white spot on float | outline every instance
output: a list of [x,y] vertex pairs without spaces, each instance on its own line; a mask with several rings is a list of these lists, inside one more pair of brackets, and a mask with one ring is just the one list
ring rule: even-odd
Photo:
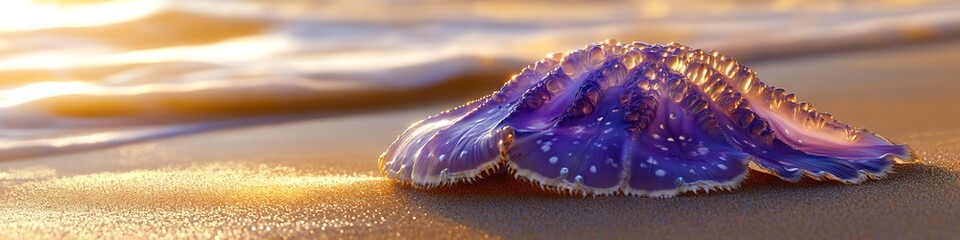
[[697,174],[696,173],[694,169],[690,169],[689,172],[689,173],[693,174]]
[[696,149],[698,150],[697,151],[702,155],[707,155],[705,154],[709,153],[709,149],[705,147],[700,147]]
[[684,135],[680,135],[678,138],[681,140],[685,140],[686,137]]
[[603,125],[607,125],[607,126],[611,125],[611,122],[607,121],[609,122],[607,122]]
[[553,143],[549,141],[545,142],[543,142],[540,147],[540,149],[544,152],[548,152],[551,148],[551,146]]
[[660,139],[660,135],[656,134],[652,134],[652,136],[653,138],[658,140]]
[[652,157],[648,157],[647,162],[648,163],[653,164],[651,165],[656,165],[659,163]]
[[665,128],[664,124],[660,124],[659,127],[661,129],[665,129]]
[[548,159],[548,160],[550,164],[554,164],[557,163],[558,159],[558,157],[554,156],[553,156]]
[[605,164],[607,164],[612,166],[616,168],[617,166],[618,168],[618,164],[616,164],[612,158],[607,158],[605,162]]
[[612,128],[608,128],[602,132],[605,134],[606,134],[610,133],[613,129]]
[[664,146],[661,146],[660,149],[664,151],[668,151],[670,149]]
[[675,140],[674,138],[670,137],[669,138],[668,136],[667,141],[672,142],[676,141]]
[[596,173],[597,171],[597,169],[595,165],[591,165],[590,168],[590,172],[592,173]]
[[669,116],[670,119],[676,119],[677,117],[678,116],[674,113],[670,113]]
[[655,171],[655,175],[661,177],[665,176],[665,171],[661,169],[659,169]]
[[441,154],[438,158],[438,162],[439,160],[440,162],[444,161],[446,156],[445,154]]
[[459,155],[460,158],[462,158],[469,152],[465,151],[461,151]]
[[723,170],[726,170],[727,168],[728,167],[723,164],[717,164],[717,167]]

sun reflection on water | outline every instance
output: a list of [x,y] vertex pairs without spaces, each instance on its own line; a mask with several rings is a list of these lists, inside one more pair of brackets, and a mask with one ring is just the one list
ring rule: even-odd
[[35,100],[56,96],[81,93],[88,92],[96,88],[88,84],[80,82],[40,82],[23,86],[15,89],[0,91],[0,107],[9,107]]
[[150,0],[128,1],[110,1],[87,6],[72,6],[68,7],[54,2],[40,2],[32,0],[2,0],[0,4],[0,31],[19,31],[59,27],[85,27],[102,25],[141,17],[157,10],[166,3],[162,1]]

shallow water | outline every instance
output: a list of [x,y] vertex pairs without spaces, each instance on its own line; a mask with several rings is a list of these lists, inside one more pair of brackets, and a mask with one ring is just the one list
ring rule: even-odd
[[105,147],[157,138],[253,124],[267,124],[291,119],[323,117],[427,104],[440,100],[464,101],[480,93],[492,91],[512,74],[547,53],[572,49],[608,38],[664,43],[675,41],[702,48],[717,50],[749,62],[822,52],[831,52],[944,39],[960,35],[960,4],[951,1],[887,2],[865,1],[690,1],[679,3],[660,1],[541,2],[425,2],[356,1],[334,2],[285,1],[168,1],[150,0],[106,1],[8,1],[0,5],[0,129],[0,161]]

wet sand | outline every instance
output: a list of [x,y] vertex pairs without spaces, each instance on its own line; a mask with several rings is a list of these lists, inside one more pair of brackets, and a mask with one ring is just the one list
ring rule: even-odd
[[185,237],[194,238],[259,236],[264,237],[393,237],[602,238],[609,237],[632,238],[948,238],[960,235],[960,111],[960,42],[956,41],[750,63],[764,81],[789,90],[823,111],[834,113],[843,122],[877,131],[897,142],[909,143],[920,155],[925,163],[897,166],[889,178],[857,185],[806,180],[799,183],[790,183],[753,171],[739,189],[731,192],[685,194],[668,200],[619,196],[592,198],[570,197],[549,193],[504,175],[490,177],[480,182],[427,191],[410,189],[381,178],[376,172],[376,157],[409,123],[459,103],[449,102],[426,107],[229,130],[155,141],[102,150],[44,158],[0,163],[0,237]]

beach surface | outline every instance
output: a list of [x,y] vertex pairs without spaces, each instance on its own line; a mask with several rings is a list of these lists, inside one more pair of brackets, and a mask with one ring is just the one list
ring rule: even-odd
[[[667,200],[621,196],[593,197],[566,196],[548,192],[501,173],[476,182],[431,190],[413,190],[379,176],[376,158],[403,129],[415,121],[463,102],[455,101],[389,111],[361,113],[210,132],[65,155],[4,162],[0,163],[0,233],[4,238],[97,237],[116,238],[165,237],[188,238],[297,237],[340,238],[362,237],[441,238],[481,237],[504,238],[732,238],[743,239],[816,238],[849,239],[952,238],[960,234],[960,81],[960,41],[939,41],[924,44],[749,62],[765,82],[786,89],[848,124],[866,128],[914,148],[922,160],[920,164],[898,165],[888,178],[855,185],[807,180],[794,184],[754,171],[736,191],[684,194]],[[460,96],[465,101],[480,95]]]

